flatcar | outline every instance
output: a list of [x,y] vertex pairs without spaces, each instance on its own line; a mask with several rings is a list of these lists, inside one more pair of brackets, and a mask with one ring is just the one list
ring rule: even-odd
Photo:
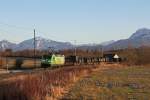
[[101,57],[90,57],[76,56],[69,56],[65,58],[65,62],[66,60],[65,64],[69,65],[67,64],[77,65],[81,65],[85,64],[83,65],[90,64],[99,64],[101,61]]
[[[52,54],[48,55],[42,56],[41,62],[41,66],[43,67],[56,66],[60,66],[75,65],[85,65],[96,64],[100,64],[100,62],[121,62],[122,58],[121,58],[117,56],[117,58],[114,58],[114,56],[110,56],[104,55],[104,57],[100,57],[96,56],[97,57],[93,57],[89,56],[91,57],[85,56],[73,56],[75,55],[67,56],[65,57],[64,55],[56,54]],[[112,59],[114,60],[111,60]]]

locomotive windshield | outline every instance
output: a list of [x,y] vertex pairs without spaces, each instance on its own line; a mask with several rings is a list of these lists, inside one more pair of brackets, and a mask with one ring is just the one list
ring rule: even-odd
[[52,55],[45,55],[41,58],[44,59],[51,59]]

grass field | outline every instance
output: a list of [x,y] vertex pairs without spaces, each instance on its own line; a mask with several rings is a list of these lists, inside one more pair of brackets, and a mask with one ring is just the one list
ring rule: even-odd
[[114,69],[113,68],[104,70],[102,71],[97,71],[79,80],[70,90],[64,97],[64,99],[68,99],[87,100],[150,100],[150,67],[145,67],[141,66],[139,67],[133,66],[135,67],[129,67]]
[[68,67],[64,67],[51,70],[45,69],[34,73],[26,74],[23,75],[23,73],[19,75],[13,75],[12,77],[5,79],[3,77],[5,77],[4,75],[2,78],[3,80],[2,82],[0,79],[0,100],[12,100],[13,97],[13,100],[57,100],[61,98],[66,90],[70,84],[72,84],[78,80],[78,78],[87,74],[90,74],[95,68],[95,66],[70,66]]
[[[150,67],[138,66],[133,66],[129,67],[118,64],[102,64],[96,67],[92,66],[78,66],[66,67],[58,69],[52,70],[44,70],[39,73],[27,75],[27,77],[21,77],[21,75],[17,75],[15,79],[11,78],[10,79],[9,83],[6,84],[6,82],[1,82],[0,87],[0,99],[11,100],[10,97],[11,98],[15,96],[16,100],[41,100],[40,98],[44,98],[43,100],[55,100],[62,99],[64,100],[69,99],[82,100],[149,100],[150,96]],[[15,91],[12,92],[13,88]],[[13,82],[10,81],[12,80]],[[27,99],[22,99],[25,98]]]

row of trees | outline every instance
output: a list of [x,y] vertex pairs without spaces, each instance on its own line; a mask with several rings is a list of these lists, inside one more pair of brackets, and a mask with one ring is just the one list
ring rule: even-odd
[[[150,47],[145,47],[135,48],[129,47],[129,48],[122,50],[111,51],[111,53],[117,53],[120,57],[125,58],[126,58],[126,61],[124,63],[131,65],[137,65],[150,64]],[[8,49],[2,52],[0,52],[0,56],[3,57],[1,56],[5,56],[9,57],[8,56],[18,57],[22,56],[20,57],[34,57],[34,50],[26,50],[14,52],[10,49]],[[102,51],[96,50],[85,50],[77,49],[76,51],[76,55],[81,56],[101,56],[102,58],[103,53]],[[71,55],[75,55],[75,51],[71,49],[67,49],[69,50],[61,50],[54,53],[57,53],[62,54],[66,56]],[[36,50],[36,57],[42,57],[40,56],[45,55],[49,54],[49,51],[45,50],[42,51]],[[106,53],[105,51],[104,53]]]
[[[11,49],[6,49],[5,51],[1,52],[0,51],[1,56],[6,56],[9,57],[7,56],[12,57],[34,57],[34,50],[26,50],[13,52]],[[102,52],[97,50],[85,50],[77,49],[76,51],[76,55],[81,56],[102,56]],[[71,49],[67,49],[65,50],[56,51],[52,52],[58,54],[56,53],[61,54],[62,54],[66,56],[71,55],[75,55],[75,51]],[[36,57],[41,57],[43,55],[48,55],[49,53],[53,53],[47,50],[45,50],[39,51],[41,50],[36,50]]]
[[138,48],[130,48],[119,51],[117,51],[120,56],[121,54],[121,57],[127,58],[126,59],[125,63],[129,65],[143,65],[150,64],[150,48],[148,47],[142,47]]

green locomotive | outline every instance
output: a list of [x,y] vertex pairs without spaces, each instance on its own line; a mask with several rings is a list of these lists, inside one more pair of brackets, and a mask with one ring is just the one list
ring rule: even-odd
[[57,55],[54,54],[50,55],[46,55],[42,56],[41,63],[42,68],[43,67],[54,66],[61,66],[65,64],[65,56],[63,55]]

